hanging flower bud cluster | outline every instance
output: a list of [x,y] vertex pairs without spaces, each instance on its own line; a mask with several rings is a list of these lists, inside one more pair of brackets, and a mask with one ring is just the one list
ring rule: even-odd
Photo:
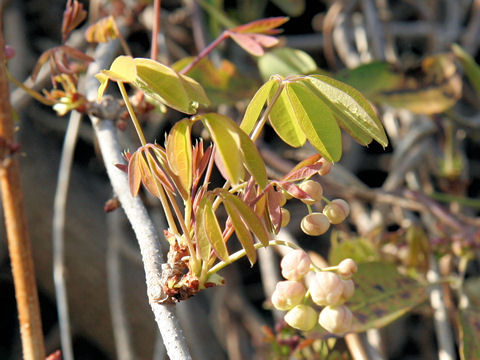
[[[318,324],[328,331],[335,334],[343,334],[350,330],[353,318],[352,312],[344,304],[354,293],[354,284],[351,277],[357,270],[357,264],[351,259],[344,259],[338,266],[332,267],[325,271],[320,270],[312,266],[308,255],[304,250],[299,249],[288,252],[282,259],[281,264],[282,276],[287,280],[278,282],[271,299],[273,305],[277,310],[288,311],[283,319],[292,327],[304,331],[310,331]],[[318,309],[319,306],[323,307],[319,313]]]

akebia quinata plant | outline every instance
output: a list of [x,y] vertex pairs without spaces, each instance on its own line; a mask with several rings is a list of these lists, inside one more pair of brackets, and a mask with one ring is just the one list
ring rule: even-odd
[[[363,146],[374,140],[386,147],[387,139],[381,124],[367,100],[352,87],[326,76],[318,75],[273,76],[259,88],[247,107],[242,120],[238,122],[224,115],[209,111],[209,100],[201,84],[188,76],[188,72],[223,39],[230,37],[255,56],[263,53],[263,48],[275,45],[278,41],[270,35],[279,32],[276,28],[285,22],[287,18],[272,18],[258,21],[226,31],[191,63],[180,70],[149,59],[120,56],[112,64],[110,69],[101,71],[97,76],[101,83],[98,94],[100,99],[109,81],[117,83],[142,145],[132,153],[126,152],[124,156],[128,164],[118,166],[127,171],[132,195],[137,195],[142,184],[149,192],[160,200],[168,222],[165,235],[170,247],[167,267],[162,275],[164,296],[159,302],[171,303],[186,299],[204,289],[225,283],[218,271],[245,255],[253,266],[257,259],[257,249],[277,245],[290,246],[295,249],[282,260],[282,272],[286,280],[279,283],[271,301],[276,308],[288,311],[284,319],[293,327],[302,330],[310,330],[318,323],[333,334],[347,332],[352,321],[352,313],[343,303],[355,293],[351,277],[357,266],[349,259],[332,268],[320,269],[312,265],[307,254],[295,245],[276,238],[280,228],[288,224],[289,214],[283,207],[287,201],[299,200],[305,204],[306,213],[300,227],[307,235],[316,236],[325,233],[331,225],[341,223],[349,214],[349,204],[341,199],[329,200],[324,197],[322,186],[311,178],[315,175],[325,175],[342,154],[341,127]],[[268,123],[282,140],[292,147],[300,147],[308,140],[318,153],[301,162],[280,180],[269,179],[255,142]],[[147,143],[125,88],[125,83],[147,95],[154,104],[170,107],[190,116],[176,122],[163,141]],[[193,138],[191,129],[195,126],[202,126],[208,132],[211,142]],[[223,187],[213,188],[210,180],[215,166],[226,181]],[[231,254],[227,245],[234,233],[242,248]],[[311,206],[323,204],[323,212],[314,212]],[[218,215],[222,208],[228,216],[223,222]],[[323,307],[319,316],[318,307]]]

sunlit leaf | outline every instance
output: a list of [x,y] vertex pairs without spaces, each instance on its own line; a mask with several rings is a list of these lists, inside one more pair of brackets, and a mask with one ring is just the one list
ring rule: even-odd
[[258,20],[230,29],[230,31],[238,33],[256,33],[271,34],[275,34],[279,32],[279,30],[274,28],[276,28],[282,25],[290,19],[287,17],[272,17]]
[[324,166],[324,162],[320,161],[322,158],[322,154],[314,154],[299,163],[290,171],[286,175],[282,177],[282,180],[297,181],[302,180],[311,176],[315,174]]
[[[331,240],[331,245],[329,253],[329,264],[337,264],[341,261],[346,258],[351,258],[358,264],[367,262],[371,262],[379,260],[379,256],[373,244],[369,240],[361,238],[356,238],[352,239],[346,240],[340,242]],[[334,235],[332,232],[332,239]]]
[[142,178],[141,170],[140,165],[138,159],[141,153],[137,151],[130,157],[128,164],[128,174],[129,186],[131,195],[135,197],[139,191]]
[[270,218],[271,224],[273,228],[272,230],[277,234],[281,228],[282,218],[282,213],[280,205],[280,199],[283,195],[278,191],[275,190],[271,187],[269,187],[266,195],[267,199],[266,204],[267,202],[268,208],[268,214]]
[[326,105],[306,87],[300,83],[288,83],[285,90],[288,97],[293,108],[298,122],[309,141],[328,161],[333,162],[339,161],[342,153],[341,135],[340,130],[328,106]]
[[234,128],[240,139],[240,150],[242,154],[243,162],[245,166],[248,171],[255,179],[260,186],[261,190],[267,186],[267,175],[265,165],[259,152],[257,148],[251,139],[232,121],[229,119],[227,120],[231,121],[230,126]]
[[107,42],[112,39],[115,39],[119,37],[119,31],[113,16],[109,16],[100,19],[95,23],[89,26],[85,32],[85,37],[88,42],[93,42],[102,43]]
[[204,213],[206,205],[210,201],[209,197],[205,196],[201,200],[196,212],[195,217],[196,221],[195,222],[195,235],[197,246],[197,251],[200,257],[204,261],[208,261],[210,256],[211,249],[211,245],[209,240],[206,234],[205,227],[205,217]]
[[278,40],[274,37],[266,35],[256,34],[232,33],[230,33],[230,37],[241,47],[246,51],[251,54],[255,56],[262,56],[264,53],[264,47],[270,47],[274,46],[278,44]]
[[302,15],[305,9],[305,0],[272,0],[272,2],[282,10],[282,11],[290,16],[295,17]]
[[162,167],[162,162],[164,165],[166,155],[162,147],[162,154],[160,157],[159,154],[158,145],[147,144],[146,149],[144,152],[146,158],[148,162],[149,175],[152,175],[155,180],[161,184],[164,188],[172,193],[175,193],[175,189],[173,185],[168,176]]
[[469,55],[466,51],[456,44],[452,44],[451,48],[456,57],[459,59],[462,64],[463,68],[468,79],[471,83],[475,89],[478,97],[480,97],[480,67],[475,61],[473,57]]
[[143,91],[153,99],[174,109],[189,114],[194,114],[200,105],[208,105],[209,101],[200,85],[194,80],[186,76],[180,75],[170,68],[160,63],[149,59],[137,58],[133,60],[136,66],[137,75],[133,84]]
[[243,179],[244,171],[242,163],[242,156],[240,150],[240,139],[237,133],[228,126],[227,125],[224,117],[218,114],[210,113],[202,116],[202,121],[209,132],[216,147],[216,152],[221,159],[228,179],[234,184],[238,184]]
[[251,265],[253,266],[257,259],[257,255],[256,250],[254,246],[253,239],[248,228],[246,226],[239,214],[236,206],[232,202],[230,198],[226,197],[223,202],[226,210],[230,218],[236,234],[238,239],[245,251]]
[[362,332],[372,328],[380,328],[392,322],[407,313],[414,307],[425,301],[427,297],[427,290],[426,286],[406,276],[400,274],[396,269],[394,265],[387,263],[374,262],[370,263],[359,263],[358,270],[352,278],[355,284],[355,292],[353,296],[346,304],[353,313],[354,319],[352,331],[357,332]]
[[246,109],[243,119],[239,127],[249,135],[253,130],[257,121],[270,93],[272,87],[276,80],[275,79],[271,79],[262,85],[254,95]]
[[171,129],[167,138],[166,151],[169,165],[173,171],[178,177],[186,193],[190,194],[192,183],[192,154],[191,131],[192,122],[188,119],[177,122]]
[[[300,147],[306,142],[306,136],[297,121],[295,111],[284,89],[273,106],[269,116],[270,123],[275,131],[284,142],[293,147]],[[280,84],[274,83],[271,88],[268,103],[270,103]]]
[[305,76],[305,83],[310,85],[316,95],[322,99],[331,110],[342,127],[353,137],[363,145],[368,144],[372,138],[385,147],[389,144],[382,125],[371,106],[361,93],[350,86],[326,76],[318,75]]
[[240,199],[237,196],[233,195],[226,191],[219,191],[218,191],[224,199],[228,199],[230,205],[234,207],[241,217],[247,226],[263,245],[267,246],[269,241],[269,237],[267,232],[264,226],[258,217],[253,210]]
[[228,262],[229,254],[225,243],[223,238],[222,233],[220,226],[216,217],[211,203],[207,201],[204,206],[204,230],[207,237],[214,250],[216,255],[223,261]]
[[480,334],[480,310],[472,308],[468,308],[466,309],[461,309],[459,313],[459,322],[460,358],[463,360],[473,360],[480,359],[480,342],[478,341]]
[[299,186],[292,182],[288,181],[275,181],[275,184],[284,190],[289,194],[298,199],[303,200],[308,200],[310,201],[315,200],[309,196],[306,192],[302,190]]
[[317,66],[314,60],[306,52],[299,50],[285,47],[281,47],[269,51],[259,58],[258,65],[260,73],[265,80],[270,78],[270,76],[277,74],[284,77],[292,75],[303,74],[309,74],[314,72],[317,70]]

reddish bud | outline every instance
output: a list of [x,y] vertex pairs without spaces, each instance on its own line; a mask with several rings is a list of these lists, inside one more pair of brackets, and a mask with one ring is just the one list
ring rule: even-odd
[[326,233],[330,226],[329,219],[323,213],[315,212],[304,217],[301,222],[301,228],[304,233],[311,236],[318,236]]
[[299,280],[303,278],[308,272],[310,268],[311,262],[310,258],[304,250],[298,249],[289,252],[283,257],[280,264],[281,268],[282,276],[289,280]]
[[327,174],[331,171],[332,164],[323,158],[318,161],[322,163],[322,167],[318,170],[318,174],[321,176],[323,176]]
[[321,271],[323,272],[318,272],[314,278],[312,278],[309,284],[309,289],[312,300],[315,303],[322,306],[327,305],[336,305],[340,303],[344,288],[343,284],[340,277],[336,273],[325,271]]
[[299,304],[303,299],[306,293],[305,287],[302,283],[295,281],[281,281],[277,283],[274,293],[273,291],[271,300],[274,307],[279,310],[288,310]]
[[344,221],[349,214],[350,208],[348,204],[345,200],[341,199],[335,199],[328,204],[324,207],[323,212],[329,219],[330,223],[334,224],[338,224]]
[[300,304],[291,309],[284,317],[284,319],[287,323],[287,324],[296,329],[304,331],[308,331],[314,328],[317,322],[318,316],[317,312],[311,307],[303,304]]
[[9,60],[13,58],[16,54],[16,53],[15,49],[11,46],[9,45],[5,45],[4,47],[4,51],[6,59]]
[[349,331],[351,329],[353,320],[353,315],[349,308],[343,305],[339,306],[328,306],[323,309],[320,313],[319,320],[319,324],[325,329],[330,332],[334,334],[342,334]]

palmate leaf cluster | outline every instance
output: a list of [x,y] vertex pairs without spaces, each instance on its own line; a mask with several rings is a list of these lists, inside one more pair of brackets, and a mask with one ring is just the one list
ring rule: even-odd
[[[177,220],[169,222],[170,244],[178,246],[189,253],[184,265],[190,276],[166,282],[170,288],[188,288],[191,294],[203,288],[220,282],[211,270],[217,261],[228,263],[232,260],[226,244],[234,232],[252,266],[256,260],[256,248],[269,245],[269,241],[281,226],[281,209],[277,194],[281,188],[299,199],[308,199],[308,195],[295,184],[315,174],[321,167],[324,161],[337,162],[342,154],[341,127],[361,144],[366,145],[375,140],[383,146],[387,146],[387,137],[371,105],[356,89],[324,75],[296,75],[284,77],[275,74],[260,87],[247,107],[240,125],[228,117],[212,112],[198,111],[209,107],[210,102],[201,84],[183,73],[153,60],[120,56],[114,61],[109,70],[104,70],[96,76],[101,83],[97,96],[102,96],[109,81],[116,81],[122,89],[125,82],[146,94],[152,101],[192,116],[177,122],[166,136],[165,146],[144,143],[134,154],[127,154],[130,189],[133,195],[137,195],[141,182],[149,192],[160,199],[165,210],[174,212]],[[269,181],[265,165],[254,142],[267,120],[281,139],[290,146],[300,147],[308,140],[320,153],[303,162],[282,180]],[[257,22],[230,30],[229,35],[247,34],[250,40],[264,46],[265,38],[256,36],[257,27],[264,34],[273,34],[271,27],[278,26],[279,19],[265,23]],[[192,127],[200,122],[210,135],[212,146],[205,149],[202,140],[192,141]],[[227,182],[223,189],[212,189],[209,185],[209,177],[214,163]],[[223,225],[217,215],[221,204],[229,217]],[[179,210],[177,194],[183,200],[184,210]],[[192,277],[198,279],[198,283],[191,283]]]

